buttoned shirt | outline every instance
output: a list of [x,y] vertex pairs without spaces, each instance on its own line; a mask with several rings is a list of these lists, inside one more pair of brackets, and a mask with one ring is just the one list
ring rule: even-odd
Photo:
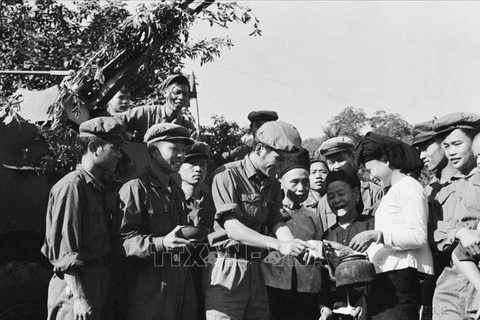
[[[362,199],[364,206],[363,215],[372,216],[374,215],[379,203],[382,198],[384,194],[383,189],[379,186],[371,182],[361,181],[361,191]],[[337,221],[337,217],[332,211],[328,204],[327,195],[325,195],[319,200],[317,208],[317,213],[322,220],[323,226],[327,229],[334,225]]]
[[211,194],[210,190],[206,184],[202,183],[200,186],[200,192],[198,198],[189,197],[191,198],[186,199],[186,210],[188,218],[190,224],[195,224],[195,221],[198,221],[198,225],[206,227],[210,230],[213,230],[213,223],[215,212],[215,208]]
[[136,141],[142,142],[146,131],[152,126],[159,123],[166,123],[168,122],[183,126],[190,130],[191,132],[195,131],[195,126],[191,121],[187,119],[185,115],[179,112],[175,118],[171,119],[168,118],[165,109],[166,105],[150,105],[146,106],[143,106],[132,108],[120,114],[115,115],[125,122],[128,131],[133,132]]
[[68,174],[54,185],[50,192],[46,218],[46,228],[45,241],[41,250],[44,255],[49,259],[53,266],[55,273],[60,274],[70,269],[87,265],[91,262],[105,259],[111,252],[109,232],[109,219],[106,211],[104,185],[82,166],[78,166],[76,170]]
[[451,176],[452,183],[448,186],[440,190],[438,194],[443,201],[442,208],[443,216],[443,220],[438,221],[438,226],[434,233],[434,239],[438,246],[438,249],[442,251],[449,250],[456,241],[455,237],[458,230],[463,227],[462,220],[477,216],[480,211],[480,168],[475,168],[469,173],[464,175],[457,171]]
[[[262,263],[262,267],[265,277],[265,282],[268,286],[285,290],[289,290],[293,289],[299,292],[315,293],[320,291],[321,285],[321,276],[319,267],[312,265],[303,265],[295,258],[291,256],[282,256],[278,253],[272,252],[269,254],[277,254],[278,260],[267,258]],[[285,224],[288,226],[295,238],[303,240],[321,240],[323,233],[323,228],[317,214],[304,207],[293,210],[284,208],[288,220]],[[296,282],[292,281],[294,271],[296,274]]]
[[257,171],[248,154],[244,159],[227,164],[217,169],[212,184],[212,193],[213,199],[216,209],[214,228],[217,234],[223,235],[223,243],[218,243],[215,239],[215,234],[211,241],[211,245],[219,245],[224,248],[239,244],[231,239],[226,239],[226,233],[223,228],[223,224],[226,218],[232,217],[237,219],[246,226],[262,234],[267,235],[269,231],[273,230],[274,226],[284,220],[280,211],[282,204],[282,195],[280,184],[276,179],[270,178]]
[[[178,225],[185,225],[187,221],[185,210],[185,197],[176,179],[170,178],[170,189],[162,183],[155,175],[151,169],[151,167],[147,167],[145,172],[138,178],[130,181],[123,185],[119,192],[119,199],[118,218],[121,220],[119,233],[123,239],[123,246],[127,256],[133,256],[143,258],[153,257],[154,253],[165,251],[160,238],[165,236],[169,233]],[[154,238],[158,239],[154,243]]]

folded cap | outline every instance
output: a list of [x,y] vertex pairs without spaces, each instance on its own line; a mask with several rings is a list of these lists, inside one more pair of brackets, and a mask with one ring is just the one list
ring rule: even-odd
[[86,121],[81,124],[79,128],[79,137],[95,137],[99,138],[115,143],[125,143],[126,141],[123,136],[126,129],[126,126],[124,122],[114,117],[98,117]]
[[207,158],[210,157],[211,152],[210,151],[210,146],[204,142],[197,141],[187,149],[186,155],[186,159],[194,157],[203,157]]
[[169,86],[174,83],[180,84],[184,84],[189,86],[190,89],[190,83],[187,77],[182,74],[174,74],[167,76],[167,77],[162,84],[162,90],[164,90]]
[[436,120],[433,127],[435,134],[445,133],[457,129],[463,129],[480,131],[480,116],[474,113],[460,112],[448,114]]
[[338,136],[340,137],[335,137],[327,140],[322,143],[319,149],[320,153],[324,156],[326,156],[340,152],[348,151],[352,151],[353,150],[355,145],[352,139],[348,137],[344,136]]
[[435,120],[429,120],[431,121],[422,122],[414,125],[412,129],[412,131],[413,141],[412,146],[416,146],[433,138],[434,138],[435,133],[433,129],[433,127]]
[[286,158],[285,165],[282,169],[278,174],[278,177],[281,177],[286,173],[291,170],[297,168],[301,168],[310,171],[310,159],[308,150],[302,148],[300,152],[294,154],[290,157]]
[[190,137],[190,133],[188,129],[182,126],[176,124],[170,123],[160,123],[154,125],[148,129],[144,137],[144,142],[146,142],[148,147],[152,143],[159,141],[181,141],[188,145],[195,143]]
[[255,122],[260,121],[262,122],[275,121],[279,119],[277,112],[268,110],[261,110],[257,111],[253,111],[248,114],[248,120],[251,122]]
[[256,136],[259,141],[264,144],[277,151],[291,153],[298,152],[301,148],[302,141],[300,135],[298,131],[293,125],[280,121],[270,121],[262,125],[258,130]]

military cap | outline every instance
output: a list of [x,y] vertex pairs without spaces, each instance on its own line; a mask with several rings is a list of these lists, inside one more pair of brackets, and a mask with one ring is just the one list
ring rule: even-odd
[[184,84],[189,86],[190,89],[190,83],[187,77],[182,74],[174,74],[167,76],[167,77],[162,84],[162,90],[164,90],[169,86],[174,83],[180,84]]
[[335,137],[327,140],[322,143],[319,149],[320,153],[324,156],[326,156],[340,152],[349,151],[353,150],[354,146],[355,146],[353,141],[351,138],[344,136],[338,136],[340,137]]
[[122,143],[126,142],[123,135],[126,129],[126,126],[124,122],[114,117],[98,117],[86,121],[81,124],[79,128],[79,137],[89,137],[93,138],[95,137],[99,138],[115,143]]
[[285,152],[289,153],[298,152],[301,148],[302,141],[300,135],[298,131],[293,125],[280,121],[271,121],[262,125],[259,129],[256,136],[259,141],[264,144],[277,151]]
[[458,129],[463,129],[480,131],[480,116],[474,113],[460,112],[448,114],[436,120],[433,128],[436,134],[446,133],[453,130]]
[[144,137],[144,142],[146,142],[148,147],[152,143],[159,141],[183,141],[186,145],[190,145],[195,142],[190,138],[190,133],[188,129],[182,126],[176,124],[170,123],[160,123],[154,125],[148,129]]
[[412,131],[413,141],[412,146],[416,146],[433,138],[435,134],[433,127],[435,120],[429,120],[431,121],[422,122],[414,125]]
[[187,149],[186,155],[186,159],[194,157],[203,157],[208,158],[210,155],[210,146],[204,142],[198,141],[197,141]]
[[248,119],[251,123],[253,122],[262,121],[266,122],[271,121],[275,121],[279,119],[278,115],[275,111],[265,110],[261,110],[257,111],[253,111],[248,114]]

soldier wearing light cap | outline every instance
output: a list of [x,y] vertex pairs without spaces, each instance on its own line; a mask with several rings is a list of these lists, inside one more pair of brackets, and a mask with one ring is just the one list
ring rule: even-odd
[[434,126],[436,119],[415,124],[412,129],[413,142],[412,146],[418,149],[420,153],[420,158],[423,162],[425,168],[434,174],[433,178],[425,188],[427,196],[429,207],[428,230],[427,231],[428,239],[433,256],[434,270],[434,275],[426,275],[423,283],[422,298],[422,316],[432,318],[432,303],[435,286],[436,281],[443,270],[450,262],[450,256],[437,250],[433,237],[433,233],[437,226],[438,221],[443,220],[443,211],[451,211],[452,205],[455,205],[454,197],[448,197],[451,187],[451,179],[454,172],[454,168],[448,161],[442,147],[442,140],[435,136]]
[[[467,216],[478,217],[480,210],[480,170],[476,167],[476,163],[472,148],[473,139],[480,130],[480,116],[474,113],[459,112],[449,114],[438,119],[434,124],[435,135],[440,139],[448,161],[456,170],[452,176],[451,187],[443,188],[439,193],[443,199],[447,199],[452,203],[448,207],[442,206],[443,220],[439,222],[434,234],[434,238],[439,250],[448,252],[458,243],[466,249],[468,253],[475,254],[480,252],[480,231],[471,229],[463,225]],[[447,266],[438,279],[433,301],[434,319],[466,319],[478,312],[478,293],[464,272],[460,270],[454,259],[453,267]],[[441,310],[440,314],[435,314],[435,310]]]
[[125,124],[110,117],[99,117],[80,124],[78,142],[82,154],[80,163],[75,171],[68,174],[53,186],[50,193],[46,217],[46,226],[45,241],[41,251],[52,262],[54,274],[50,282],[48,292],[48,319],[108,319],[108,305],[111,270],[108,265],[108,259],[111,254],[109,219],[105,204],[105,185],[100,181],[105,172],[114,170],[121,157],[120,144],[124,142],[123,135]]
[[[354,142],[351,138],[344,136],[339,136],[327,140],[323,142],[319,149],[320,154],[325,157],[328,166],[330,171],[336,171],[348,162],[354,167],[354,154],[353,150],[355,146]],[[371,182],[361,181],[361,193],[364,206],[363,215],[374,215],[376,208],[384,193],[381,187]],[[337,222],[337,218],[329,206],[325,195],[318,203],[317,212],[321,218],[326,230],[332,226]]]
[[133,140],[141,142],[147,130],[155,124],[162,123],[172,123],[188,128],[191,134],[196,129],[194,123],[181,112],[183,109],[188,107],[190,91],[190,84],[188,78],[181,74],[174,74],[167,77],[164,81],[161,87],[162,94],[165,98],[165,104],[159,105],[151,105],[136,107],[117,115],[120,119],[126,123],[127,127],[127,131],[133,134]]
[[[205,303],[207,319],[269,319],[268,299],[263,275],[260,266],[260,261],[266,249],[278,250],[282,255],[299,255],[306,248],[315,249],[304,241],[294,238],[290,230],[285,224],[284,219],[280,211],[282,204],[282,195],[279,182],[275,177],[284,165],[285,157],[301,149],[301,138],[296,128],[289,124],[280,121],[266,122],[258,131],[253,149],[244,159],[227,164],[217,169],[213,180],[212,193],[216,209],[214,226],[215,232],[209,236],[210,243],[218,252],[218,257],[214,264],[207,267],[207,276],[205,283]],[[267,235],[274,234],[276,239]]]
[[179,229],[188,222],[185,207],[185,197],[180,187],[178,173],[185,159],[186,147],[194,143],[187,128],[172,123],[161,123],[153,126],[147,131],[144,138],[151,156],[151,162],[142,175],[124,184],[119,192],[119,202],[116,219],[119,223],[119,232],[127,258],[132,258],[133,267],[129,287],[129,307],[127,315],[128,319],[185,319],[196,319],[196,298],[189,268],[182,263],[180,254],[191,241],[179,237]]

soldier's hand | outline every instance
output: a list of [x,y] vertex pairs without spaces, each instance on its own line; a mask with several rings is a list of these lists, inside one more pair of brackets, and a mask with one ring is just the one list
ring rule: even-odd
[[182,226],[176,226],[172,231],[163,238],[163,245],[166,250],[175,251],[179,251],[183,248],[187,246],[192,241],[182,238],[178,237],[178,231]]
[[456,236],[460,241],[460,242],[465,249],[472,255],[476,255],[480,254],[480,244],[479,246],[480,238],[480,231],[476,230],[472,230],[464,227],[464,228],[459,229]]
[[92,313],[92,307],[89,302],[85,297],[78,297],[74,298],[74,319],[77,320],[87,320],[91,317]]
[[278,250],[281,254],[285,255],[298,256],[303,253],[306,248],[312,249],[316,248],[312,245],[302,240],[298,239],[295,239],[291,241],[282,241]]

